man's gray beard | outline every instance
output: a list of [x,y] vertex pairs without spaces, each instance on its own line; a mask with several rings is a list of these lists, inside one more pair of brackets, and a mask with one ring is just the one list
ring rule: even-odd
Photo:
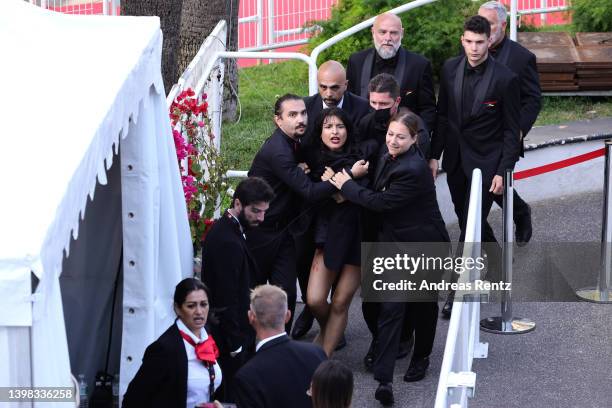
[[399,48],[399,44],[396,48],[395,45],[391,51],[387,48],[380,45],[375,44],[375,48],[378,54],[381,58],[385,60],[393,58],[396,55]]

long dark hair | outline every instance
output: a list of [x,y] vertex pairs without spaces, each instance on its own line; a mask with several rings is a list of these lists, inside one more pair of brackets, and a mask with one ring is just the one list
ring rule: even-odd
[[336,360],[327,360],[320,364],[313,374],[312,381],[312,394],[313,408],[348,408],[351,404],[354,385],[353,372],[342,363]]
[[317,145],[319,149],[329,150],[323,143],[321,137],[324,124],[328,118],[335,117],[341,120],[345,127],[347,134],[347,138],[345,143],[342,147],[341,151],[346,151],[351,147],[354,142],[354,127],[350,118],[346,112],[340,108],[333,107],[324,109],[318,116],[316,119],[313,131],[318,143]]
[[[357,161],[360,160],[362,155],[355,143],[354,126],[348,114],[340,108],[325,108],[316,119],[313,131],[313,148],[311,149],[312,155],[309,160],[312,174],[317,179],[324,171],[326,165],[337,171],[344,167],[349,167]],[[342,148],[337,151],[331,151],[323,142],[321,136],[326,119],[336,117],[344,124],[347,135],[346,141]]]

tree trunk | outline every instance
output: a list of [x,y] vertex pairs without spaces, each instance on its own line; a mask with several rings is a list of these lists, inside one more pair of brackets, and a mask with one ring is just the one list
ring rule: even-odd
[[[210,0],[206,1],[196,0],[183,0],[183,7],[180,31],[180,46],[178,60],[179,72],[183,72],[196,54],[203,42],[220,20],[225,20],[228,25],[228,34],[226,40],[228,50],[237,50],[238,0]],[[236,94],[238,90],[237,71],[235,60],[229,58],[225,63],[225,78],[223,115],[224,119],[234,120],[236,114],[236,107],[237,101]]]
[[[226,41],[228,50],[238,50],[238,14],[239,0],[121,0],[121,15],[141,16],[156,15],[160,17],[161,27],[164,37],[162,56],[162,72],[166,93],[170,90],[192,60],[203,42],[221,19],[226,20],[228,27],[228,35]],[[236,115],[238,84],[237,66],[234,59],[225,61],[224,112],[223,118],[233,120]]]
[[159,16],[161,28],[163,35],[162,60],[162,74],[165,90],[167,94],[180,75],[182,71],[178,72],[177,60],[179,45],[179,31],[183,4],[183,0],[121,0],[121,14],[129,16]]

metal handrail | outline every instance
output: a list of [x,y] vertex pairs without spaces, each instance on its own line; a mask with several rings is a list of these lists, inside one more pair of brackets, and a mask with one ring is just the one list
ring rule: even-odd
[[[451,315],[437,390],[435,404],[436,408],[448,407],[457,404],[463,407],[467,406],[467,398],[472,397],[474,392],[476,375],[471,371],[473,358],[486,358],[488,351],[488,344],[479,342],[480,303],[474,299],[465,299],[456,296]],[[463,257],[475,258],[480,256],[482,201],[482,175],[480,169],[475,169],[472,174],[472,179],[465,238],[465,244],[463,250]],[[478,278],[476,269],[472,268],[459,276],[458,283],[472,282]]]
[[[372,26],[376,17],[373,17],[356,25],[336,35],[325,41],[313,49],[310,56],[316,62],[320,53],[342,40],[368,27]],[[437,1],[438,0],[415,0],[411,2],[387,11],[389,13],[400,14],[415,8]]]

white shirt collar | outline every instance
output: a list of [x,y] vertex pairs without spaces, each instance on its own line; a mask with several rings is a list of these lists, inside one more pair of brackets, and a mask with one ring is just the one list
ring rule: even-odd
[[[336,107],[338,108],[342,108],[344,99],[344,94],[342,98]],[[326,102],[322,101],[323,106],[323,110],[324,109],[330,108],[324,103]]]
[[276,335],[264,339],[257,343],[256,348],[256,352],[266,343],[277,338],[287,335],[287,333],[285,332],[283,332]]
[[177,326],[180,330],[184,332],[191,337],[193,341],[197,344],[206,340],[207,340],[208,336],[206,331],[203,327],[200,332],[201,338],[199,338],[184,324],[180,318],[178,318],[176,322]]

